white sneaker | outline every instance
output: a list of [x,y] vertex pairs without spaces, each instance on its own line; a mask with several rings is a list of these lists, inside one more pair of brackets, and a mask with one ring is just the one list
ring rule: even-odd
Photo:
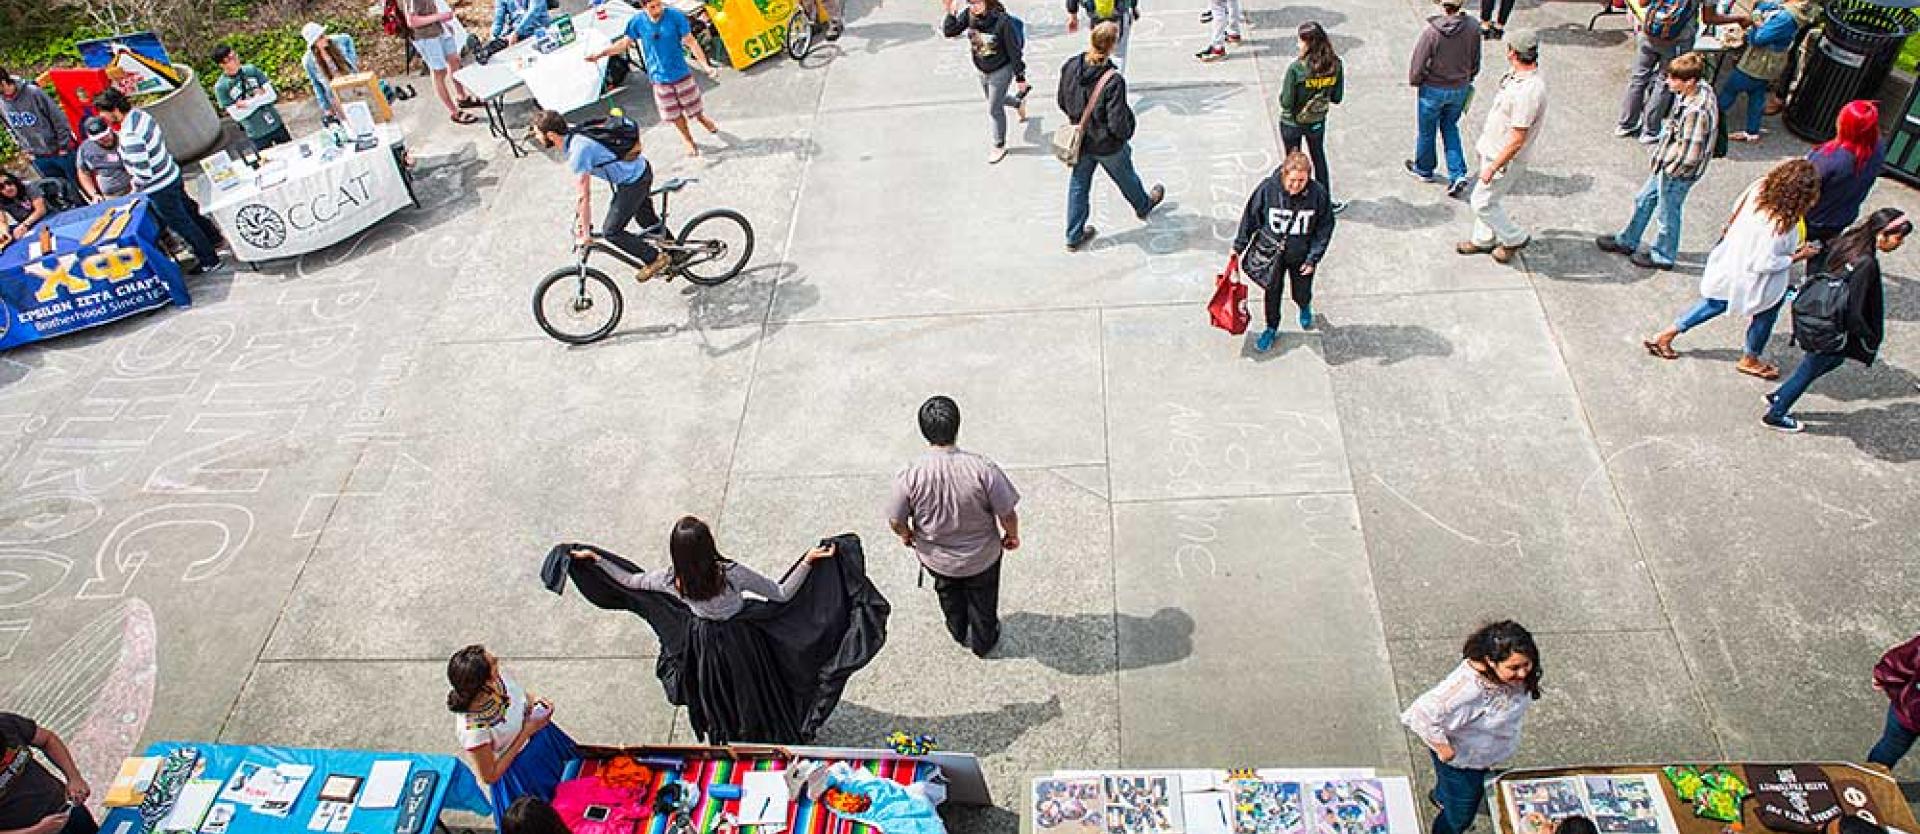
[[1004,146],[996,146],[990,150],[987,158],[988,164],[995,164],[1001,161],[1005,158],[1007,151]]

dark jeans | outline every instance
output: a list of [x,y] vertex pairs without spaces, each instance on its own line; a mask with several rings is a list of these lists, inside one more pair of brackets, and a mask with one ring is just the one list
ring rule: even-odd
[[1456,768],[1442,761],[1430,750],[1430,756],[1435,769],[1436,782],[1434,797],[1441,807],[1430,829],[1431,834],[1461,834],[1470,828],[1484,798],[1485,783],[1489,770]]
[[997,610],[1001,564],[997,560],[993,566],[977,575],[961,578],[947,577],[929,570],[935,581],[934,585],[949,633],[955,641],[983,657],[994,647],[1000,637]]
[[1079,243],[1090,215],[1090,192],[1093,173],[1096,168],[1104,169],[1137,215],[1142,220],[1150,207],[1148,194],[1133,166],[1129,145],[1123,145],[1116,152],[1106,155],[1098,155],[1082,152],[1071,170],[1068,195],[1067,241],[1070,245]]
[[1305,262],[1282,262],[1275,263],[1271,285],[1264,289],[1263,304],[1266,330],[1277,330],[1280,318],[1281,296],[1284,284],[1290,284],[1292,300],[1304,311],[1310,306],[1312,295],[1313,273],[1303,274],[1299,271]]
[[1891,704],[1888,709],[1886,725],[1882,737],[1868,754],[1868,762],[1884,765],[1891,769],[1904,757],[1916,741],[1917,734],[1901,724]]
[[1286,152],[1291,153],[1299,149],[1303,140],[1312,158],[1315,178],[1331,193],[1328,165],[1324,150],[1325,122],[1307,126],[1290,125],[1285,123],[1280,124],[1281,135]]
[[615,246],[646,263],[652,262],[660,253],[640,235],[627,231],[627,227],[637,219],[644,230],[657,225],[661,222],[651,205],[650,193],[654,178],[653,166],[649,165],[642,177],[630,183],[615,186],[602,227],[602,235]]
[[1788,415],[1796,402],[1818,378],[1838,368],[1845,360],[1844,355],[1808,352],[1804,354],[1799,364],[1780,387],[1775,390],[1772,404],[1767,416],[1777,421]]
[[[1760,359],[1770,338],[1774,326],[1784,302],[1784,298],[1773,306],[1752,316],[1747,329],[1744,347],[1744,356]],[[1726,312],[1729,304],[1724,300],[1703,298],[1673,325],[1679,332],[1684,333]]]
[[249,138],[257,149],[263,150],[277,145],[290,143],[292,140],[288,128],[284,125],[259,138]]
[[42,177],[63,179],[78,188],[76,161],[75,153],[69,153],[55,156],[33,157],[31,161],[32,166]]
[[199,205],[186,193],[183,179],[177,179],[172,184],[147,194],[162,225],[186,241],[202,269],[217,260],[216,242],[220,237],[219,230],[201,214]]
[[[1482,0],[1481,7],[1481,21],[1492,23],[1496,26],[1504,27],[1509,20],[1514,4],[1514,0]],[[1498,8],[1498,16],[1495,18],[1496,4]]]

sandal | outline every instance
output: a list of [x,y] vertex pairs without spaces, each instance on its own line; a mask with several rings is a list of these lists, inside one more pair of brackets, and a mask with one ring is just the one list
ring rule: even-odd
[[477,123],[478,118],[469,113],[461,111],[455,111],[450,116],[450,120],[457,124],[467,125]]
[[472,109],[481,108],[485,106],[481,100],[470,97],[459,99],[456,103],[459,108],[464,109]]
[[1777,367],[1769,364],[1762,363],[1756,366],[1742,365],[1736,365],[1736,371],[1768,381],[1776,380],[1781,376]]
[[1662,344],[1656,341],[1643,341],[1643,346],[1649,354],[1655,357],[1667,360],[1674,360],[1678,358],[1678,354],[1670,345]]

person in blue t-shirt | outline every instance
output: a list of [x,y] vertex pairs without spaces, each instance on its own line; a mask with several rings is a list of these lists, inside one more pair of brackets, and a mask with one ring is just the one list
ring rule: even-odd
[[718,133],[717,125],[704,114],[701,92],[686,58],[686,51],[690,50],[704,72],[716,78],[718,71],[691,32],[691,22],[682,11],[666,7],[664,0],[645,0],[641,13],[630,18],[622,37],[604,50],[586,56],[589,62],[626,52],[637,44],[641,49],[661,119],[675,124],[692,158],[701,155],[688,127],[688,119],[696,119],[710,133]]
[[641,282],[649,280],[670,262],[669,256],[650,245],[644,237],[626,230],[637,219],[644,230],[662,222],[651,206],[650,194],[654,178],[652,167],[643,155],[629,161],[621,159],[609,148],[585,134],[574,134],[563,116],[555,111],[543,110],[534,115],[532,130],[543,148],[564,150],[569,170],[577,176],[576,237],[583,242],[589,238],[591,230],[591,179],[597,177],[609,183],[614,190],[600,232],[606,241],[643,264],[635,276]]

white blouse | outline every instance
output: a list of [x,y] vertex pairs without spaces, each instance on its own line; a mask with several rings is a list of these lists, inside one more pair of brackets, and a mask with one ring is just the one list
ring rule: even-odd
[[529,702],[524,689],[513,679],[502,672],[500,678],[505,695],[504,700],[497,694],[491,694],[487,702],[480,709],[455,715],[456,733],[462,750],[473,750],[488,745],[497,757],[520,735]]
[[1709,254],[1699,285],[1701,297],[1727,301],[1729,314],[1752,316],[1778,304],[1785,295],[1793,264],[1792,256],[1804,241],[1804,227],[1797,222],[1783,233],[1777,230],[1774,218],[1758,209],[1756,204],[1758,188],[1757,182],[1743,196],[1736,216],[1722,240]]

